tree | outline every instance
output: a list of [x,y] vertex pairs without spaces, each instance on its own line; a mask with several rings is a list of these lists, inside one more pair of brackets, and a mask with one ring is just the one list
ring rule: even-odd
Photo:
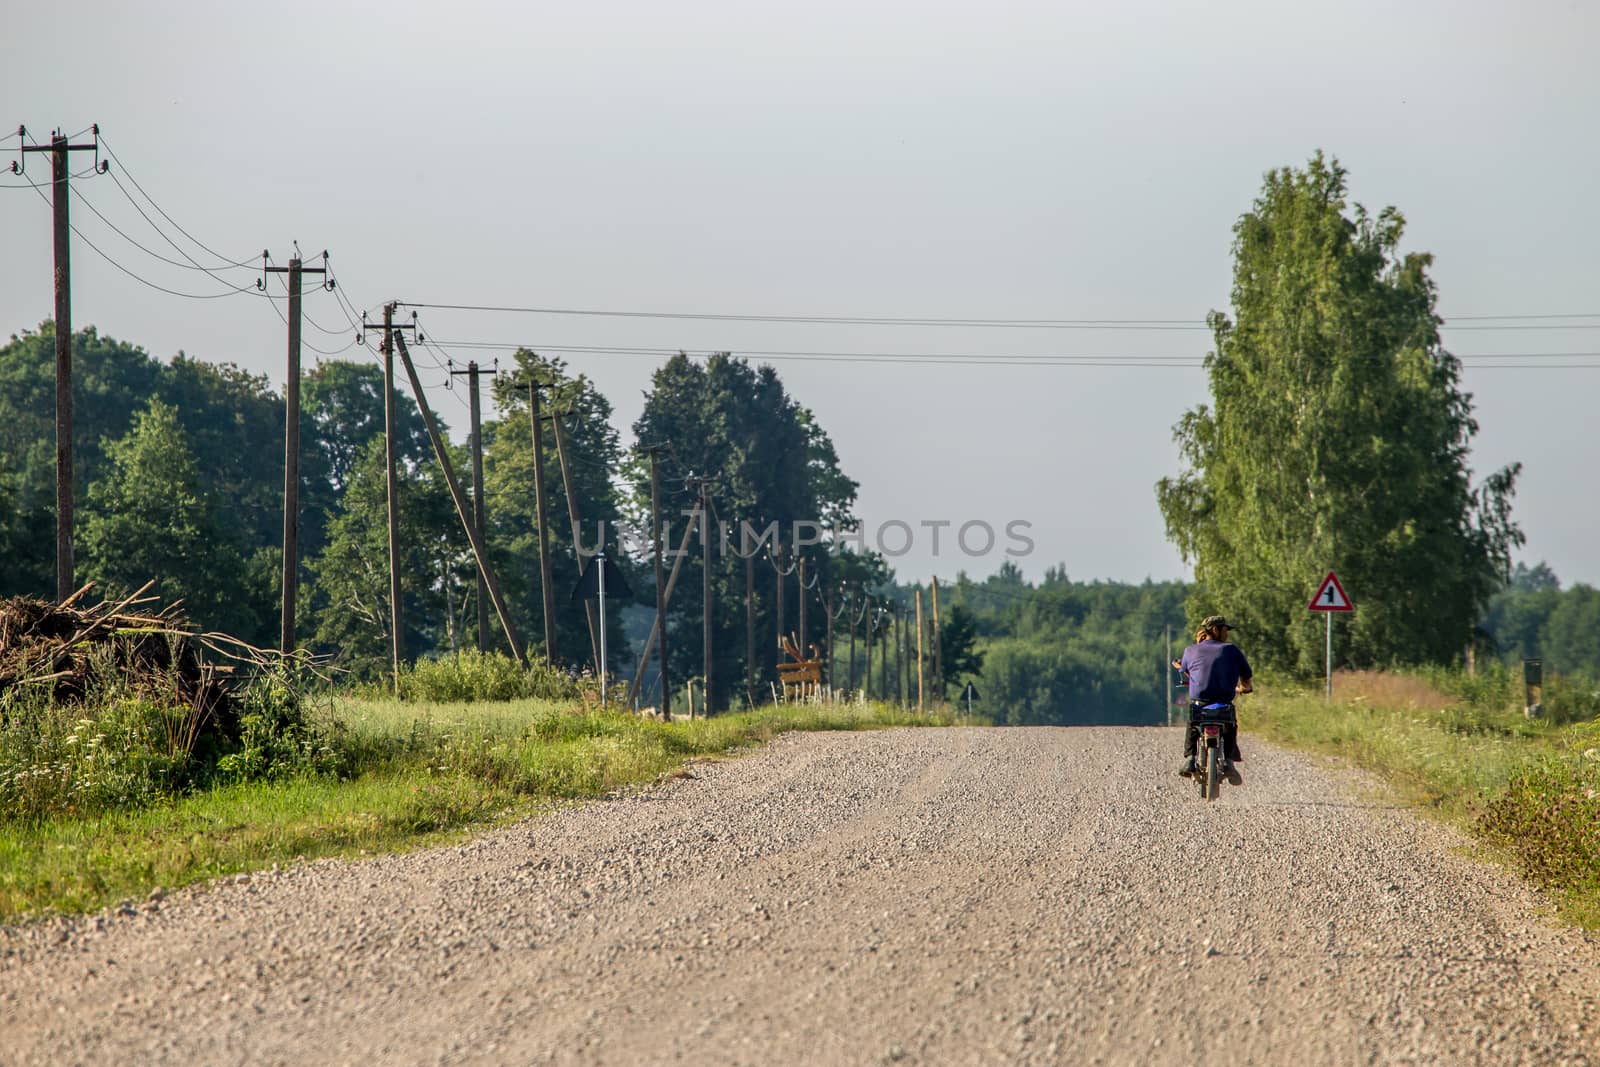
[[1340,659],[1353,666],[1448,661],[1464,650],[1522,535],[1509,516],[1517,467],[1511,466],[1473,486],[1467,459],[1476,424],[1459,382],[1460,364],[1440,343],[1429,254],[1398,252],[1404,219],[1392,206],[1373,217],[1358,205],[1346,214],[1346,171],[1318,153],[1302,171],[1289,168],[1268,173],[1261,195],[1234,227],[1234,321],[1219,312],[1209,316],[1216,348],[1207,358],[1213,402],[1187,413],[1174,432],[1188,470],[1157,487],[1168,534],[1196,571],[1189,613],[1239,615],[1251,630],[1252,656],[1264,664],[1311,675],[1322,663],[1322,626],[1304,607],[1322,573],[1335,568],[1358,605],[1352,620],[1341,624]]
[[[758,532],[775,522],[787,543],[794,522],[817,522],[839,528],[854,526],[850,513],[857,485],[842,473],[833,445],[812,414],[789,396],[772,366],[757,367],[722,352],[699,364],[680,353],[657,370],[634,432],[640,444],[669,446],[664,483],[670,488],[664,507],[679,529],[693,496],[683,492],[688,474],[711,479],[715,519],[728,524],[729,552],[721,553],[720,538],[715,536],[712,577],[714,605],[714,706],[724,706],[748,674],[744,661],[744,565],[738,553],[742,521]],[[669,649],[678,679],[702,673],[701,598],[681,592],[699,588],[703,576],[697,544],[691,559],[686,560],[670,615],[678,622]],[[774,573],[764,556],[755,563],[761,670],[771,671],[777,648],[767,635],[793,627],[796,607],[788,597],[785,620],[775,620]],[[642,462],[634,468],[635,484],[649,485]]]
[[1579,582],[1563,593],[1547,621],[1541,636],[1541,647],[1544,656],[1553,668],[1562,673],[1582,674],[1592,679],[1600,679],[1600,590]]
[[[620,549],[619,526],[624,513],[616,481],[624,468],[618,432],[611,424],[612,406],[586,376],[569,374],[564,361],[521,349],[515,353],[516,372],[494,378],[493,395],[502,417],[485,423],[485,486],[491,559],[515,622],[534,659],[543,647],[543,609],[536,514],[532,427],[526,383],[531,378],[546,385],[541,402],[546,518],[550,536],[557,653],[563,663],[593,666],[587,610],[582,602],[570,599],[580,575],[551,415],[560,414],[573,493],[583,524],[581,535],[586,552],[593,552],[603,523],[608,554],[622,567],[632,589],[641,596],[651,592]],[[628,651],[614,590],[608,605],[608,653],[613,671],[623,664]]]
[[[3,525],[22,530],[0,571],[0,596],[22,594],[53,597],[55,567],[54,324],[47,320],[37,330],[15,335],[0,350],[0,469],[9,475],[8,505],[16,511]],[[100,336],[91,325],[73,336],[74,374],[74,482],[77,499],[82,500],[88,486],[101,477],[106,465],[101,443],[126,435],[134,418],[160,386],[163,367],[140,348]]]
[[186,613],[203,627],[237,633],[253,633],[262,625],[257,608],[264,599],[251,585],[242,554],[215,501],[202,484],[198,466],[175,409],[153,398],[127,435],[106,445],[107,471],[91,488],[81,530],[83,572],[107,598],[125,594],[154,578],[155,592],[168,600],[184,600]]
[[1566,596],[1560,589],[1559,581],[1547,565],[1542,562],[1531,569],[1520,562],[1512,573],[1508,583],[1490,602],[1482,627],[1489,649],[1506,662],[1539,657],[1547,621]]
[[[341,665],[370,680],[387,672],[392,656],[385,447],[381,435],[370,439],[349,473],[347,488],[331,521],[325,547],[307,563],[316,595],[310,609],[314,643],[322,650],[339,655]],[[397,465],[401,589],[406,634],[403,644],[407,660],[449,643],[450,633],[460,631],[462,593],[470,578],[466,541],[442,476],[433,463],[421,466]],[[454,453],[452,460],[459,467],[464,457]]]
[[981,677],[985,655],[977,646],[977,624],[975,616],[962,605],[952,605],[941,621],[939,636],[940,660],[945,688],[965,677]]

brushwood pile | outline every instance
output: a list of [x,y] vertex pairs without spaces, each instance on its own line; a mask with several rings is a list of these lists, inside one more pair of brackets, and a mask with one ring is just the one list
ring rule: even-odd
[[239,726],[228,683],[233,666],[206,662],[201,653],[209,636],[195,632],[173,604],[159,610],[138,610],[156,599],[140,596],[149,586],[123,600],[83,605],[89,586],[59,605],[23,596],[0,601],[0,712],[14,701],[47,698],[58,706],[70,706],[122,694],[185,707],[209,731],[233,736]]

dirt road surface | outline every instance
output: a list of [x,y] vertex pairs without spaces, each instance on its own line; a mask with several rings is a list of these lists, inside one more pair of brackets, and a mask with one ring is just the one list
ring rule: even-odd
[[1246,739],[1245,781],[1208,806],[1173,772],[1177,735],[1164,729],[920,729],[789,736],[748,757],[695,766],[692,777],[518,824],[460,846],[354,862],[323,862],[183,892],[92,917],[0,930],[0,1064],[864,1063],[1600,1064],[1600,942],[1544,919],[1541,900],[1510,876],[1464,857],[1462,839],[1383,802],[1356,777]]

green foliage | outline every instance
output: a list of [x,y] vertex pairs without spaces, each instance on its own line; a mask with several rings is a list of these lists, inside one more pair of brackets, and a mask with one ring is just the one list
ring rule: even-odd
[[585,692],[577,679],[563,670],[549,668],[537,661],[525,669],[513,658],[501,652],[478,653],[474,650],[464,650],[457,655],[421,660],[402,669],[398,681],[398,695],[406,701],[455,702],[505,701],[521,699],[576,700]]
[[56,704],[41,693],[13,692],[0,697],[0,822],[36,823],[57,817],[88,818],[165,801],[220,781],[249,781],[334,770],[337,754],[326,731],[314,725],[301,695],[281,678],[264,673],[239,693],[241,736],[236,740],[223,736],[218,721],[188,708],[131,691],[108,648],[91,670],[82,702]]
[[[339,665],[363,680],[375,679],[387,671],[392,657],[385,452],[382,437],[370,439],[329,526],[324,549],[306,563],[313,585],[311,596],[312,641],[319,649],[337,655]],[[448,599],[464,585],[463,537],[446,484],[434,465],[397,468],[402,606],[407,654],[413,655],[435,647],[459,625],[459,600]]]
[[[536,500],[531,420],[527,390],[514,384],[531,378],[546,384],[541,399],[543,417],[560,411],[572,491],[583,525],[582,536],[586,553],[595,551],[599,525],[604,524],[608,554],[623,568],[631,587],[643,596],[652,587],[619,551],[618,534],[623,505],[613,477],[624,465],[619,435],[611,424],[612,406],[585,375],[570,375],[563,360],[518,350],[515,374],[496,379],[494,389],[502,417],[485,424],[485,478],[491,555],[516,624],[532,656],[543,656],[543,603],[535,505]],[[553,424],[546,420],[541,426],[546,521],[549,528],[555,613],[555,640],[558,662],[593,667],[594,660],[585,605],[570,598],[581,572],[573,538]],[[618,612],[612,611],[608,620],[608,649],[614,665],[623,662],[628,650]],[[496,623],[491,641],[504,648]]]
[[1600,925],[1600,749],[1591,748],[1580,754],[1549,757],[1514,774],[1504,789],[1487,801],[1478,822],[1482,832],[1509,853],[1520,870],[1533,880],[1566,896],[1572,917],[1588,925]]
[[977,647],[977,629],[975,615],[963,605],[955,603],[941,621],[939,638],[940,660],[943,676],[941,680],[946,689],[968,677],[977,678],[983,673],[985,653]]
[[157,594],[169,601],[183,600],[186,610],[210,627],[250,635],[262,624],[251,608],[266,599],[249,587],[242,554],[234,539],[235,529],[224,520],[215,499],[203,486],[192,450],[173,408],[153,398],[125,437],[105,444],[106,471],[91,487],[81,527],[81,557],[83,576],[96,582],[105,597],[123,596],[155,578]]
[[241,781],[265,780],[303,774],[333,771],[339,764],[339,754],[333,746],[333,739],[326,730],[317,726],[308,712],[304,695],[280,674],[266,673],[256,679],[240,696],[240,739],[236,750],[223,755],[217,762],[217,768],[224,780]]
[[1235,226],[1233,306],[1237,320],[1212,314],[1216,348],[1207,358],[1214,403],[1188,412],[1175,431],[1187,472],[1157,487],[1168,534],[1195,568],[1194,618],[1216,611],[1243,620],[1260,663],[1310,676],[1322,667],[1322,625],[1304,608],[1314,582],[1335,568],[1359,605],[1339,646],[1348,665],[1444,662],[1460,655],[1522,536],[1508,517],[1516,467],[1495,473],[1474,488],[1466,462],[1475,428],[1458,361],[1440,346],[1429,255],[1398,252],[1404,219],[1391,207],[1373,217],[1358,205],[1347,215],[1345,170],[1319,153],[1304,169],[1269,172],[1259,199]]
[[[774,521],[786,541],[794,522],[810,522],[841,529],[850,529],[857,484],[842,473],[832,444],[811,413],[788,394],[774,369],[722,354],[701,363],[679,354],[657,370],[634,432],[642,444],[671,443],[672,451],[663,456],[663,510],[678,531],[694,501],[683,489],[685,477],[692,474],[715,479],[712,495],[718,519],[728,524],[730,551],[713,550],[712,571],[715,628],[713,634],[714,707],[725,707],[748,676],[743,659],[745,562],[738,556],[744,521],[757,536]],[[755,562],[759,679],[772,678],[778,634],[796,628],[796,597],[786,597],[785,620],[777,620],[773,570],[764,555]],[[703,658],[699,599],[679,595],[671,606],[669,625],[676,631],[668,650],[678,679],[701,673]],[[808,567],[834,589],[845,585],[832,571],[842,559],[819,551]],[[689,590],[701,587],[702,567],[698,550],[685,563],[680,580]],[[647,488],[648,468],[641,462],[637,470]],[[647,495],[635,504],[647,516]]]
[[1165,630],[1173,626],[1176,652],[1189,642],[1183,631],[1183,583],[1073,582],[1058,568],[1049,569],[1038,587],[1026,583],[1017,567],[1007,566],[980,584],[962,576],[950,590],[950,619],[969,613],[976,636],[974,652],[981,655],[983,702],[993,715],[1009,724],[1076,724],[1165,722],[1166,702],[1173,696],[1166,667]]

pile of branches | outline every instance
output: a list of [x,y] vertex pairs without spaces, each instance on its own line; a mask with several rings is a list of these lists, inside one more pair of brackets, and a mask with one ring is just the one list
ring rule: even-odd
[[123,600],[83,604],[93,584],[84,586],[60,605],[26,597],[0,601],[0,711],[7,700],[47,695],[57,705],[82,704],[115,687],[118,691],[187,708],[194,724],[236,738],[239,725],[232,690],[244,677],[281,665],[284,656],[258,649],[226,635],[196,632],[179,612],[179,602],[159,609],[150,607],[160,599],[149,594],[153,580]]

